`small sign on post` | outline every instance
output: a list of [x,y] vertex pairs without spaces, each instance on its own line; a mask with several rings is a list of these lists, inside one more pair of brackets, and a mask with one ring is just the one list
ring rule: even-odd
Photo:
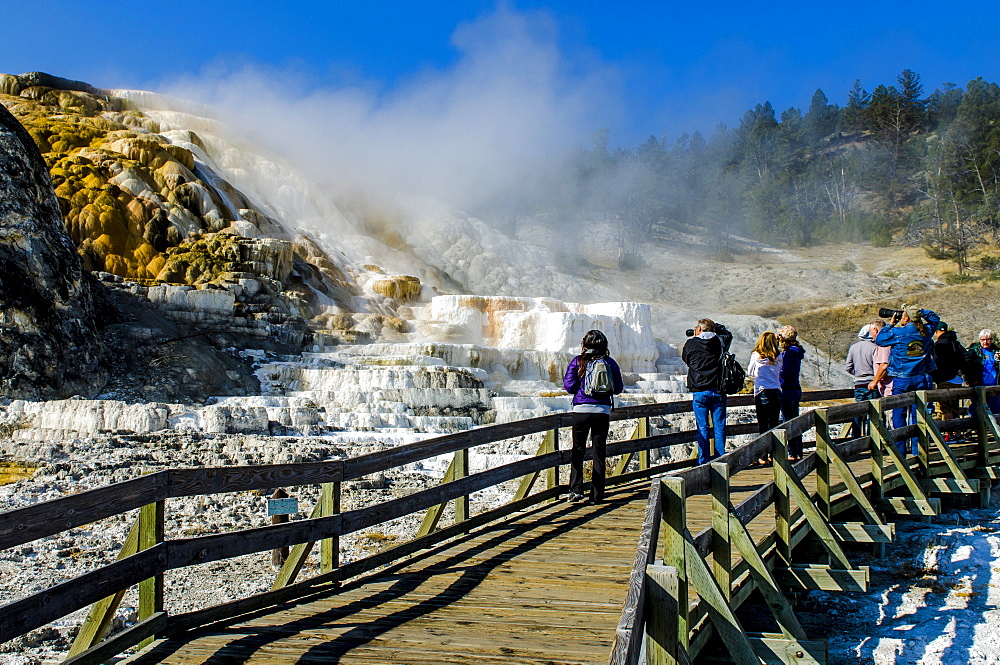
[[267,516],[288,515],[295,514],[299,511],[297,498],[270,498],[267,502]]

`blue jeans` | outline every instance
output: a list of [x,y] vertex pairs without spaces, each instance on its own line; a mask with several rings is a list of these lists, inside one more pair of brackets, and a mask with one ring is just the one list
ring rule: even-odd
[[[716,391],[701,391],[692,393],[692,404],[697,426],[698,464],[703,464],[725,453],[726,396]],[[709,413],[711,417],[714,430],[715,450],[713,455],[710,445]]]
[[[926,374],[916,376],[896,376],[893,380],[892,395],[897,395],[909,392],[930,389],[932,385]],[[914,405],[908,408],[898,408],[892,410],[892,425],[895,430],[909,424],[917,424],[917,407]],[[906,454],[907,444],[906,439],[895,443],[902,456]],[[917,438],[912,438],[909,442],[910,454],[917,455]]]
[[[868,401],[881,398],[878,389],[868,389],[867,384],[855,385],[854,392],[854,397],[856,402]],[[866,419],[862,417],[858,417],[853,420],[850,432],[851,438],[858,438],[867,434]]]

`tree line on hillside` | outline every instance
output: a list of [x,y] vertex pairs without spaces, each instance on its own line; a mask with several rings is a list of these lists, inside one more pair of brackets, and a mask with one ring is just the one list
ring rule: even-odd
[[696,231],[714,242],[717,257],[730,256],[730,236],[740,235],[771,244],[805,246],[828,241],[867,241],[884,246],[895,240],[924,244],[931,256],[956,261],[960,272],[972,267],[997,271],[1000,261],[983,256],[970,267],[969,250],[978,243],[997,238],[1000,195],[1000,86],[977,77],[962,88],[949,83],[926,96],[918,74],[905,69],[892,85],[879,85],[870,93],[856,80],[843,107],[831,103],[821,89],[815,92],[805,112],[793,107],[778,113],[768,101],[746,111],[735,129],[721,123],[709,137],[695,132],[672,139],[653,136],[633,149],[609,148],[607,131],[597,133],[592,147],[575,152],[556,179],[538,183],[535,195],[521,198],[519,211],[508,208],[510,215],[545,213],[552,218],[581,216],[606,220],[618,245],[619,267],[632,267],[638,259],[637,248],[660,230]]

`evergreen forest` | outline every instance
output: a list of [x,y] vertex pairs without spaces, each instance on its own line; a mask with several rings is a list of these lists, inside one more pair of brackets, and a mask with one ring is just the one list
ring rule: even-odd
[[932,257],[954,261],[962,272],[1000,269],[993,257],[976,254],[975,247],[998,239],[1000,223],[1000,85],[977,78],[960,87],[950,83],[926,95],[918,73],[905,69],[891,85],[881,84],[868,92],[858,80],[848,92],[846,106],[832,105],[822,90],[815,91],[805,111],[793,107],[778,113],[768,101],[746,111],[734,129],[721,123],[709,137],[696,132],[672,138],[653,136],[633,149],[608,147],[608,131],[597,132],[592,145],[575,153],[558,179],[538,185],[538,194],[521,203],[554,216],[584,213],[607,221],[618,243],[620,268],[629,268],[638,255],[635,249],[656,233],[672,229],[697,233],[708,239],[717,258],[731,257],[733,235],[783,246],[807,246],[823,242],[862,241],[884,246],[893,243],[922,244]]

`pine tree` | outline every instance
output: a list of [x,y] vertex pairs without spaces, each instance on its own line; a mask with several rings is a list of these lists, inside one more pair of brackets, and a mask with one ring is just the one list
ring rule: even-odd
[[904,134],[909,134],[921,128],[924,123],[926,102],[921,99],[923,88],[918,75],[911,70],[906,69],[897,77],[898,89],[898,98],[900,118],[900,131]]
[[841,123],[843,131],[851,133],[859,133],[866,128],[865,114],[871,100],[871,96],[861,85],[860,80],[855,80],[853,85],[848,94],[848,102],[841,115]]
[[805,121],[811,137],[814,142],[826,137],[835,131],[838,114],[837,106],[830,104],[825,94],[821,89],[817,89],[812,97],[809,108],[805,116]]

